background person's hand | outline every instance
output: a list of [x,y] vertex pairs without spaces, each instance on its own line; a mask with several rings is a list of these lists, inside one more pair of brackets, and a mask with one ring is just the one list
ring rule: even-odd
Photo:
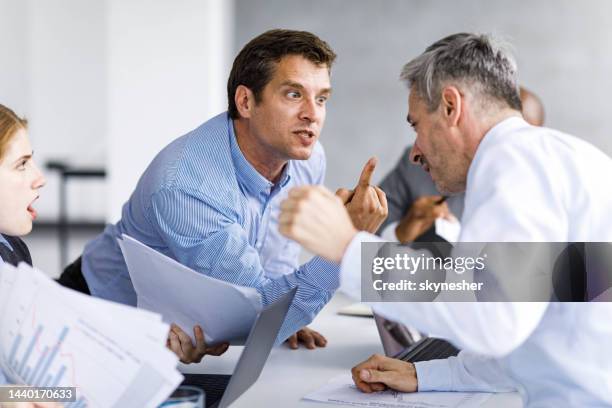
[[385,390],[387,388],[402,392],[416,392],[418,387],[416,371],[414,364],[397,359],[375,354],[365,361],[353,367],[351,371],[353,380],[358,388],[363,392],[368,393]]
[[188,364],[193,363],[199,363],[206,354],[211,355],[218,356],[224,353],[229,347],[229,343],[223,343],[215,346],[207,347],[205,342],[203,330],[200,326],[196,325],[193,329],[196,344],[194,345],[189,335],[178,326],[172,323],[168,336],[167,347],[177,355],[182,363]]
[[376,158],[372,156],[365,165],[360,176],[358,183],[354,190],[342,189],[337,190],[336,195],[341,199],[347,210],[356,229],[375,233],[386,218],[388,214],[388,207],[385,193],[379,187],[370,185],[372,175],[375,169],[377,162]]
[[397,226],[395,232],[399,242],[404,243],[411,242],[433,226],[436,219],[441,217],[452,221],[456,219],[449,209],[447,203],[443,200],[443,196],[427,196],[419,197],[413,204]]
[[357,232],[343,204],[339,198],[324,187],[320,186],[301,186],[290,190],[287,197],[281,204],[281,210],[279,218],[279,230],[281,234],[296,241],[309,251],[334,262],[340,262],[347,247]]
[[286,344],[292,349],[298,349],[300,342],[308,349],[314,349],[317,347],[325,347],[327,343],[326,338],[318,332],[307,327],[303,327],[291,336],[286,340]]

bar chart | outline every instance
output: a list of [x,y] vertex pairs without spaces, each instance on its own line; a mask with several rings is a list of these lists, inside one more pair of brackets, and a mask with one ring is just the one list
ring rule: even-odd
[[[45,345],[40,344],[41,335],[43,335],[45,330],[45,325],[38,325],[33,335],[25,348],[22,344],[24,338],[23,333],[17,333],[11,346],[8,358],[9,365],[24,381],[27,384],[38,387],[57,387],[61,385],[67,370],[67,366],[63,363],[54,373],[51,370],[69,331],[69,327],[63,327],[57,339],[54,343]],[[88,407],[83,396],[75,401],[64,405],[67,408],[83,408]]]

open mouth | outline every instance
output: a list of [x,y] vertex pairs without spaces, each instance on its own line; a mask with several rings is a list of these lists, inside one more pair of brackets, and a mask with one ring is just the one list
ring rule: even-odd
[[315,134],[314,133],[313,131],[307,130],[297,130],[293,132],[295,134],[302,137],[313,138]]
[[38,198],[37,196],[36,199],[35,199],[28,205],[27,210],[33,220],[35,220],[37,217],[37,211],[33,208],[33,204]]
[[307,146],[311,144],[312,144],[315,139],[315,133],[312,131],[305,129],[301,130],[292,131],[294,132],[292,133],[299,137],[303,145]]

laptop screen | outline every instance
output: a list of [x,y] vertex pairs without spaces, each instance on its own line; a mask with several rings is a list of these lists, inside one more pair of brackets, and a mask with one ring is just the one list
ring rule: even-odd
[[424,337],[420,333],[401,324],[387,319],[373,312],[376,324],[383,347],[386,356],[392,357],[396,355],[417,342]]
[[219,408],[223,408],[228,406],[253,385],[259,377],[276,339],[283,322],[297,290],[297,287],[284,295],[277,301],[260,312],[252,328],[245,345],[244,349],[236,366],[234,372],[219,404]]

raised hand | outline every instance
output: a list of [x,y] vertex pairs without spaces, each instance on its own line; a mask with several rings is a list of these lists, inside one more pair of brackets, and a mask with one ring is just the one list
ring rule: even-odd
[[345,206],[356,229],[367,231],[372,233],[376,232],[388,214],[388,207],[385,193],[379,187],[371,185],[371,179],[377,163],[377,159],[373,157],[366,162],[356,186],[353,190],[343,189],[337,190],[336,194]]

